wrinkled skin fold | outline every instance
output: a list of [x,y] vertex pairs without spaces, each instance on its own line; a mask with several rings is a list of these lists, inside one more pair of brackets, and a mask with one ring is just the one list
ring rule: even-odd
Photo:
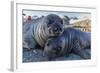
[[63,34],[55,38],[48,39],[45,45],[44,50],[44,54],[47,55],[49,60],[53,59],[53,58],[61,56],[66,55],[72,52],[78,55],[84,59],[90,59],[91,58],[91,54],[84,50],[87,49],[91,49],[91,34],[86,32],[81,31],[73,28],[65,28],[63,33],[61,33]]

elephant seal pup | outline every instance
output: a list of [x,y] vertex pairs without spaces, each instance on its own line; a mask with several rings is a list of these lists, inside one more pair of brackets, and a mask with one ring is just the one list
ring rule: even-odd
[[58,15],[54,14],[50,14],[46,16],[40,18],[34,19],[30,21],[27,20],[27,21],[23,23],[23,48],[30,48],[28,49],[33,48],[35,48],[37,44],[38,45],[42,47],[44,47],[44,45],[47,39],[51,37],[55,37],[60,35],[63,31],[63,21]]
[[72,52],[78,55],[84,59],[89,59],[90,57],[90,52],[89,54],[86,50],[85,52],[85,48],[88,49],[86,48],[91,48],[91,38],[90,33],[83,32],[79,30],[71,28],[65,28],[63,33],[61,33],[63,34],[55,38],[49,39],[47,41],[44,48],[44,55],[47,55],[49,60],[51,60],[55,58],[60,56],[67,55]]

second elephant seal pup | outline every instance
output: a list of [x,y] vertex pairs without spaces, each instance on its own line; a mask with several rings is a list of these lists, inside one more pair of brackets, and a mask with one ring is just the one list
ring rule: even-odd
[[88,53],[85,49],[89,48],[90,50],[91,46],[91,38],[90,33],[88,33],[78,30],[71,28],[65,28],[63,33],[61,33],[63,34],[55,38],[49,39],[48,40],[45,45],[44,50],[44,54],[47,55],[49,60],[52,60],[54,58],[65,55],[70,54],[68,53],[72,52],[78,55],[84,59],[89,59],[91,57],[90,54],[91,53]]

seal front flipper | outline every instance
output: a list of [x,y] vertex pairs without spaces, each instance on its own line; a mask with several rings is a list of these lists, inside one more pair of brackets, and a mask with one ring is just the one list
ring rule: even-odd
[[80,43],[76,43],[76,47],[75,45],[74,48],[73,47],[72,52],[78,55],[84,59],[90,59],[91,57],[90,53],[88,53],[85,49],[81,48],[78,44]]
[[72,49],[73,53],[74,53],[78,55],[84,59],[90,59],[91,57],[91,56],[88,52],[83,49],[75,48]]

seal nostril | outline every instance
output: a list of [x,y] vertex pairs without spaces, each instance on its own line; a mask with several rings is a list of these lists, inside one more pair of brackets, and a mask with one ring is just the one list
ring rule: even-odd
[[59,28],[60,31],[62,31],[62,28]]

